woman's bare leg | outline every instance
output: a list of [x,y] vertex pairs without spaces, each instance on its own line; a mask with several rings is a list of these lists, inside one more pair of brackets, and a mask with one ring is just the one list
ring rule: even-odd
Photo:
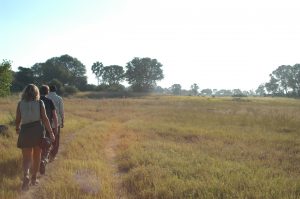
[[32,157],[32,148],[24,148],[22,149],[23,159],[23,168],[24,176],[27,175],[29,175],[29,171],[31,167]]
[[23,173],[24,175],[22,188],[23,190],[27,190],[29,187],[28,188],[29,180],[29,172],[31,167],[32,159],[32,148],[24,148],[22,149],[23,161]]
[[31,183],[35,183],[38,171],[39,171],[41,158],[41,149],[38,145],[37,147],[34,147],[33,150],[33,158],[32,173],[32,180],[33,182]]

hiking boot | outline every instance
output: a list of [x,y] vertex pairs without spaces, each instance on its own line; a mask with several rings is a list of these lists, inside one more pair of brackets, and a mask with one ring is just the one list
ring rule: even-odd
[[26,191],[29,190],[29,176],[24,176],[22,187],[22,191]]
[[46,162],[45,161],[41,161],[40,166],[40,170],[39,168],[40,174],[44,175],[45,174],[46,166]]
[[52,162],[58,158],[56,157],[50,156],[49,158],[49,162]]
[[38,181],[36,176],[32,176],[30,185],[33,186],[40,184],[39,183],[39,179]]

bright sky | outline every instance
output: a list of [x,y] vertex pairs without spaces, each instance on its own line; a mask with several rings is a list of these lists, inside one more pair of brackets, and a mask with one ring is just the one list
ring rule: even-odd
[[77,58],[87,67],[88,82],[96,84],[96,80],[90,69],[94,62],[99,61],[106,65],[119,65],[124,66],[135,57],[146,57],[155,58],[162,63],[165,78],[157,84],[166,88],[176,83],[181,84],[183,88],[188,89],[193,83],[197,83],[201,89],[207,88],[226,89],[239,88],[245,90],[256,89],[259,84],[269,80],[269,74],[280,65],[293,65],[300,62],[299,48],[300,44],[300,1],[295,0],[169,0],[23,0],[0,0],[0,59],[8,59],[13,61],[13,70],[17,70],[18,66],[29,67],[38,62],[44,62],[50,58],[67,54]]

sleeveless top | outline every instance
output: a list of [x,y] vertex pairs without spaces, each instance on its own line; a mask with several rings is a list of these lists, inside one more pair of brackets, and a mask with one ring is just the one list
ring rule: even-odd
[[[38,101],[28,101],[22,100],[19,102],[19,106],[21,115],[21,124],[25,124],[33,122],[41,120],[40,119],[40,102]],[[44,104],[45,103],[41,102],[42,106],[44,106]]]

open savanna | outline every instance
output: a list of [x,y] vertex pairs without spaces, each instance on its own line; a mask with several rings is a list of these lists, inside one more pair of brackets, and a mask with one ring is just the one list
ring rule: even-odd
[[[300,198],[300,101],[295,99],[273,98],[218,98],[196,97],[156,96],[140,96],[136,98],[108,99],[90,99],[81,94],[76,97],[64,98],[66,123],[61,135],[61,147],[58,158],[47,167],[46,176],[40,177],[40,184],[26,193],[19,192],[22,178],[21,153],[16,147],[17,137],[14,132],[14,127],[10,125],[9,132],[5,135],[0,137],[0,198],[73,198],[139,198],[247,198]],[[18,97],[0,98],[0,123],[5,124],[12,123]]]

